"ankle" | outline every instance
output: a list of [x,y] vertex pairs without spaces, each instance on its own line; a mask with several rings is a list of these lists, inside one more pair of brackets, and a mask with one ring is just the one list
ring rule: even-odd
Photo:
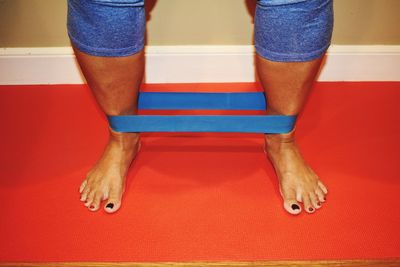
[[294,144],[295,142],[295,129],[292,130],[292,131],[288,133],[278,134],[265,134],[265,137],[266,149],[270,151],[275,151],[285,146]]
[[109,134],[109,142],[114,143],[120,146],[124,150],[132,150],[139,142],[140,137],[139,133],[127,133],[117,132],[113,130],[110,127]]

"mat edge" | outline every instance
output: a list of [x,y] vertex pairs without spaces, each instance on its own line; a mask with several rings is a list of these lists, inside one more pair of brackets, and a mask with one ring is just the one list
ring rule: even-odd
[[233,267],[237,266],[244,267],[250,266],[255,267],[257,266],[262,267],[266,266],[271,267],[282,267],[286,266],[290,267],[297,266],[319,267],[323,266],[358,267],[364,266],[366,267],[370,266],[377,267],[391,267],[400,266],[400,258],[391,258],[393,259],[367,260],[358,259],[352,260],[333,260],[301,261],[248,261],[244,262],[232,261],[210,262],[206,261],[192,262],[8,262],[0,263],[0,266],[14,267],[18,266],[27,267],[43,267],[54,266],[67,267],[71,266],[78,267],[106,267],[110,266],[127,267],[172,267],[177,266],[182,267],[186,266],[191,267],[195,266],[204,267],[216,266],[217,267]]

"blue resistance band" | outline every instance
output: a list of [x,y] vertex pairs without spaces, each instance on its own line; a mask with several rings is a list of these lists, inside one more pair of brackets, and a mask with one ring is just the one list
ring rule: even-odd
[[260,92],[232,93],[208,93],[164,92],[140,92],[138,100],[138,109],[165,110],[266,110],[266,102],[264,93]]
[[108,116],[110,126],[114,131],[121,132],[226,132],[249,133],[286,133],[291,131],[296,120],[296,116],[284,116],[242,115],[238,116],[234,115],[131,115],[129,116]]
[[[265,115],[131,115],[127,116],[108,116],[110,126],[114,131],[121,132],[225,132],[248,133],[285,133],[289,132],[293,129],[297,116]],[[157,110],[266,110],[266,101],[263,93],[162,93],[144,92],[139,94],[138,109]]]

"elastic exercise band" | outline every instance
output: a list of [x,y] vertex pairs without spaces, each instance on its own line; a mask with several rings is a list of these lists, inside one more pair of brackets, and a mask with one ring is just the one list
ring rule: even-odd
[[196,93],[158,92],[140,92],[138,100],[138,109],[179,110],[200,110],[204,109],[211,110],[266,110],[266,103],[264,93],[260,92],[230,93]]
[[241,115],[239,116],[233,115],[149,115],[132,115],[128,116],[108,116],[110,126],[114,131],[121,132],[226,132],[249,133],[285,133],[290,132],[293,128],[297,116],[259,115]]

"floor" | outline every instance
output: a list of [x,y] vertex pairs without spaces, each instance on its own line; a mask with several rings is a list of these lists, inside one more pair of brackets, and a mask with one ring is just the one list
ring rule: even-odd
[[[78,186],[101,153],[107,138],[107,123],[85,85],[0,86],[0,204],[0,262],[69,262],[78,261],[105,262],[109,261],[142,262],[299,260],[370,259],[400,258],[400,211],[399,206],[400,176],[400,83],[317,83],[298,122],[297,139],[305,157],[328,187],[327,202],[314,214],[291,215],[285,212],[279,195],[277,179],[263,152],[263,136],[256,134],[216,134],[160,133],[144,134],[142,149],[129,173],[122,209],[112,216],[101,210],[95,213],[88,211],[79,200]],[[154,91],[258,91],[260,85],[252,84],[143,85],[143,90]]]

